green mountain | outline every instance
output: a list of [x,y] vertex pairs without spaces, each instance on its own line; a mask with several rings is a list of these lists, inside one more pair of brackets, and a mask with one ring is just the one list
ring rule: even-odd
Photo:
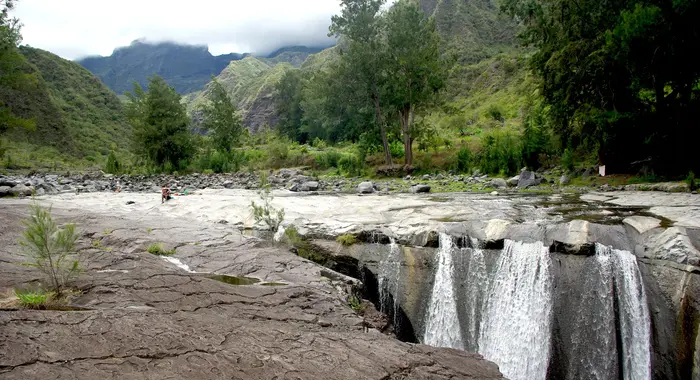
[[129,143],[130,127],[123,114],[122,105],[118,97],[96,77],[87,70],[78,64],[61,58],[49,52],[28,47],[21,47],[20,51],[24,58],[22,71],[33,73],[36,79],[35,85],[30,88],[15,90],[0,86],[0,99],[11,108],[15,115],[35,119],[36,125],[35,130],[12,129],[0,136],[5,143],[10,161],[17,165],[32,167],[39,165],[52,167],[56,161],[71,164],[79,163],[82,165],[101,164],[110,149],[120,152],[127,152]]
[[247,55],[235,53],[217,56],[213,56],[205,46],[184,45],[170,42],[156,43],[148,43],[137,39],[128,46],[115,49],[112,55],[105,57],[88,57],[78,61],[83,66],[99,77],[107,86],[119,94],[133,90],[133,82],[137,82],[143,87],[147,87],[148,77],[154,74],[160,75],[181,94],[201,90],[210,80],[212,75],[216,75],[232,61],[241,59]]

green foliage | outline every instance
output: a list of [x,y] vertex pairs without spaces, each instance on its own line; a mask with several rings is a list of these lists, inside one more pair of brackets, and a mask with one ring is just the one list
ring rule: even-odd
[[161,77],[155,76],[150,78],[148,92],[144,92],[138,84],[134,84],[134,92],[126,94],[129,99],[126,110],[130,121],[134,129],[134,145],[136,153],[145,159],[169,172],[184,167],[188,159],[193,156],[195,148],[188,126],[189,120],[180,101],[180,96]]
[[503,122],[505,119],[503,110],[499,105],[493,104],[494,105],[490,105],[486,112],[489,117],[494,120],[499,122]]
[[400,141],[396,141],[396,140],[391,142],[389,146],[391,154],[392,157],[397,158],[401,158],[405,156],[405,147]]
[[354,154],[344,154],[338,161],[337,168],[346,174],[350,176],[362,176],[363,165],[359,158]]
[[694,172],[690,171],[687,176],[686,179],[686,183],[688,184],[689,188],[689,190],[693,191],[697,189],[697,185],[695,180],[695,176]]
[[350,306],[353,310],[357,312],[361,312],[362,310],[362,305],[361,301],[357,296],[353,295],[352,295],[348,297],[348,306]]
[[174,248],[170,250],[168,250],[164,249],[162,244],[158,243],[153,243],[147,248],[147,252],[154,255],[161,256],[171,256],[175,254],[176,253],[176,249]]
[[696,21],[700,15],[700,3],[693,1],[643,1],[639,0],[610,2],[568,0],[560,1],[505,0],[502,4],[505,11],[523,21],[525,28],[522,34],[524,41],[538,49],[531,59],[532,70],[541,80],[540,92],[549,108],[550,125],[561,146],[597,153],[599,163],[606,165],[610,173],[632,169],[632,162],[651,158],[651,167],[661,172],[681,174],[700,165],[694,154],[694,145],[700,134],[694,123],[698,119],[700,106],[700,70],[695,63],[694,46],[700,46],[700,26]]
[[457,155],[457,170],[462,173],[468,172],[470,170],[471,158],[471,152],[468,147],[464,146],[458,150]]
[[228,173],[240,171],[243,166],[247,161],[245,152],[236,150],[233,150],[229,152],[207,150],[199,155],[196,159],[194,165],[194,169],[203,173]]
[[251,208],[253,212],[253,217],[257,223],[264,222],[270,231],[277,231],[284,218],[285,213],[283,208],[277,209],[272,206],[273,194],[272,196],[271,187],[264,172],[260,172],[260,185],[259,196],[261,201],[258,205],[255,201],[251,201]]
[[202,108],[204,120],[201,125],[208,130],[215,148],[221,152],[230,153],[232,149],[239,141],[243,128],[241,119],[225,89],[220,82],[213,78],[210,87],[208,101]]
[[276,97],[276,105],[277,114],[280,118],[278,126],[280,132],[291,139],[302,142],[306,141],[306,136],[302,131],[302,122],[303,110],[301,106],[302,98],[302,92],[303,84],[301,70],[289,70],[284,73],[280,81],[275,85]]
[[343,235],[339,235],[336,239],[337,242],[344,246],[351,246],[357,243],[358,241],[355,235],[349,234],[345,234]]
[[573,154],[571,150],[567,148],[564,152],[561,157],[561,164],[569,173],[573,172],[575,167],[575,163]]
[[485,172],[493,174],[503,173],[508,174],[516,173],[522,167],[522,147],[520,139],[515,133],[504,131],[494,131],[484,136],[482,142],[483,146],[478,158],[480,168]]
[[50,211],[43,208],[35,203],[30,206],[30,218],[25,221],[26,229],[23,233],[20,243],[24,249],[25,256],[31,260],[25,264],[38,269],[47,277],[49,287],[59,298],[65,288],[81,271],[80,262],[75,249],[75,243],[78,237],[74,224],[68,224],[60,229],[52,219]]
[[279,168],[283,166],[286,161],[289,157],[289,148],[290,142],[286,137],[276,136],[267,144],[268,164],[269,166],[275,168]]
[[299,233],[298,230],[295,225],[290,225],[285,229],[284,234],[287,241],[287,242],[290,246],[297,247],[301,246],[303,242],[303,239]]
[[121,173],[121,165],[116,156],[114,152],[115,151],[110,151],[106,164],[104,169],[106,173],[114,174],[118,174]]
[[46,309],[50,296],[50,294],[42,290],[23,290],[15,289],[15,296],[19,299],[19,303],[22,308],[28,309],[41,310]]

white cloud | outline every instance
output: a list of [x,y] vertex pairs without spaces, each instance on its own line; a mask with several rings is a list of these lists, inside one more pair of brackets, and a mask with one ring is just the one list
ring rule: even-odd
[[191,44],[207,44],[213,54],[236,52],[267,53],[281,46],[326,44],[332,42],[327,36],[331,16],[339,12],[340,0],[121,0],[19,0],[14,14],[24,25],[22,32],[25,44],[50,51],[65,58],[73,59],[89,55],[110,55],[114,48],[127,45],[135,39],[144,38],[150,41],[161,41],[165,40]]

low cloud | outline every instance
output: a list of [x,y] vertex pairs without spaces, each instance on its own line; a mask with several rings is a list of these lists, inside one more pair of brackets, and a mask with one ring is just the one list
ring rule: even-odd
[[244,53],[266,54],[282,46],[299,45],[315,46],[331,44],[333,40],[327,36],[331,16],[340,11],[340,3],[336,0],[202,0],[195,1],[173,0],[20,0],[14,13],[24,24],[22,32],[25,44],[50,51],[68,59],[75,59],[91,55],[110,55],[115,48],[128,45],[134,40],[142,38],[150,42],[171,41],[189,44],[208,45],[213,55],[233,52]]

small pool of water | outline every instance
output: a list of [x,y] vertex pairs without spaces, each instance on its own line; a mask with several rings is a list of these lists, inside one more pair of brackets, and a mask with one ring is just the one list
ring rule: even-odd
[[206,275],[205,277],[231,285],[252,285],[260,282],[260,280],[255,278],[243,277],[239,277],[224,275],[218,275]]
[[262,283],[259,285],[266,286],[284,286],[289,285],[285,283],[273,282],[265,282],[267,283]]

